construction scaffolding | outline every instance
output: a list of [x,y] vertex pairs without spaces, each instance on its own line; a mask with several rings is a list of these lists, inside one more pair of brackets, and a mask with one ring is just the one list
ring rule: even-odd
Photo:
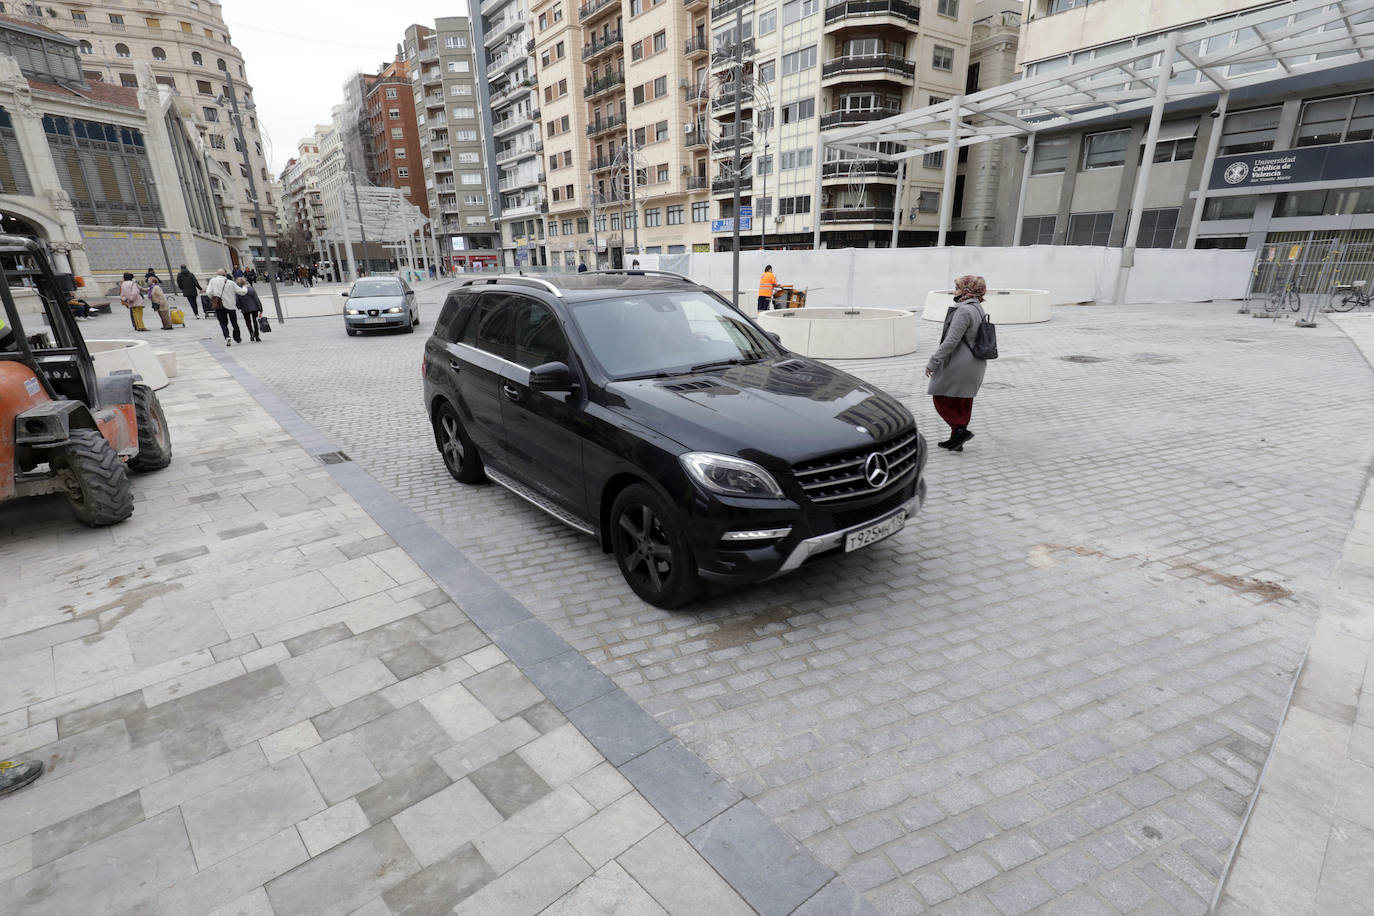
[[[401,189],[371,185],[361,175],[345,170],[327,178],[320,186],[326,228],[318,238],[325,247],[326,258],[334,265],[347,265],[347,277],[356,279],[359,275],[359,260],[368,273],[377,272],[377,249],[382,250],[387,269],[406,279],[415,282],[428,278],[430,267],[441,263],[430,219],[408,199]],[[342,277],[337,269],[334,276]]]

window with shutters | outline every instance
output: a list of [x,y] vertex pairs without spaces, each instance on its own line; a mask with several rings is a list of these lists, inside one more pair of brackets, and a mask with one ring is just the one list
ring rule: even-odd
[[63,190],[69,195],[78,222],[92,225],[149,226],[163,217],[154,214],[147,173],[147,156],[142,134],[136,129],[45,114],[42,121]]
[[8,111],[0,107],[0,193],[29,195],[33,192],[17,137]]

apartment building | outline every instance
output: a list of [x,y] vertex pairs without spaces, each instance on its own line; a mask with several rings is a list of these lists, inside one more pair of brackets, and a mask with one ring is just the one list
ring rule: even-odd
[[297,155],[286,164],[281,177],[289,226],[303,233],[317,260],[327,260],[324,238],[326,228],[321,191],[318,180],[318,169],[320,162],[320,147],[324,136],[331,128],[326,125],[317,125],[311,137],[301,139],[297,145]]
[[545,195],[542,153],[544,146],[536,116],[536,69],[533,56],[534,36],[530,26],[527,0],[485,0],[471,23],[474,44],[478,46],[478,91],[482,109],[488,113],[490,128],[485,137],[488,179],[492,192],[492,211],[497,219],[503,265],[519,267],[548,265],[544,217],[549,203]]
[[[607,252],[612,239],[605,227],[596,235],[592,230],[593,213],[598,204],[603,210],[610,200],[593,201],[586,142],[588,135],[587,106],[583,97],[584,54],[608,51],[604,46],[593,52],[584,51],[584,41],[572,0],[532,0],[530,11],[534,24],[533,55],[538,61],[535,120],[544,142],[543,154],[548,209],[546,247],[550,267],[574,268],[578,265],[609,266]],[[517,126],[509,122],[497,130],[497,139]]]
[[[1013,224],[1017,198],[1016,170],[1019,141],[1004,140],[973,145],[960,151],[965,163],[966,185],[952,212],[952,229],[969,246],[995,245],[1004,227]],[[1017,80],[1016,63],[1023,5],[1017,0],[980,0],[975,6],[964,94],[969,94]]]
[[[1353,49],[1247,62],[1220,69],[1221,78],[1270,72],[1273,78],[1229,91],[1205,92],[1167,106],[1152,158],[1137,246],[1262,249],[1262,265],[1304,249],[1313,252],[1304,287],[1354,279],[1374,282],[1374,193],[1367,187],[1374,182],[1374,65]],[[1141,174],[1150,111],[1139,110],[1037,135],[1015,177],[1029,166],[1019,237],[1020,244],[1124,244],[1134,190]],[[1262,23],[1269,34],[1301,33],[1303,25],[1337,40],[1343,22],[1323,22],[1324,10],[1293,10],[1293,4],[1217,0],[1140,4],[1130,0],[1031,0],[1019,46],[1026,76],[1050,74],[1128,49],[1160,45],[1164,33],[1174,28],[1216,26],[1218,33],[1188,51],[1196,57],[1254,40],[1253,30],[1227,31],[1227,24]],[[1362,263],[1339,278],[1341,260],[1353,257]],[[1170,83],[1206,82],[1190,71]],[[1014,226],[1002,231],[1001,244],[1012,243]]]
[[[126,87],[137,87],[135,61],[148,63],[157,83],[171,88],[199,108],[204,138],[219,169],[211,178],[216,198],[222,203],[225,236],[234,262],[263,261],[270,252],[262,252],[247,180],[248,168],[252,169],[265,205],[263,211],[268,249],[274,246],[277,233],[275,201],[267,199],[270,177],[243,56],[233,44],[218,1],[212,0],[160,0],[156,3],[99,2],[75,3],[47,0],[42,3],[8,4],[12,15],[32,17],[46,26],[77,39],[84,79]],[[248,150],[248,163],[245,167],[229,112],[226,72],[234,78]]]
[[427,194],[415,100],[409,76],[409,62],[401,56],[367,79],[365,100],[366,122],[365,150],[369,182],[380,186],[400,189],[426,216],[430,215],[430,202]]
[[[749,151],[739,177],[742,204],[752,207],[752,229],[740,241],[748,246],[810,247],[817,220],[824,247],[873,247],[891,244],[895,223],[900,245],[933,244],[937,233],[944,160],[940,152],[910,163],[901,177],[897,164],[828,148],[821,162],[820,139],[825,131],[854,126],[954,97],[966,88],[973,9],[972,0],[840,0],[822,8],[819,0],[789,0],[776,5],[760,0],[725,0],[712,6],[709,128],[713,137],[712,197],[719,222],[712,225],[717,250],[729,249],[734,187],[733,140],[737,132]],[[735,92],[739,93],[742,112],[737,126],[734,114]],[[742,60],[743,79],[735,81],[735,58]],[[962,179],[955,189],[956,202],[963,194]]]
[[449,266],[494,265],[499,246],[493,196],[488,186],[487,151],[483,138],[480,84],[473,36],[468,17],[444,17],[437,20],[434,29],[419,24],[408,27],[405,34],[405,56],[409,66],[412,98],[417,126],[425,196],[441,253]]

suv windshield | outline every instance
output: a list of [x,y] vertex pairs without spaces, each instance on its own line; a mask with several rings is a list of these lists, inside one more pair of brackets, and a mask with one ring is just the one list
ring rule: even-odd
[[402,286],[400,281],[392,278],[373,278],[356,281],[349,294],[351,298],[364,297],[399,296],[402,292]]
[[571,303],[570,315],[590,347],[591,355],[609,377],[619,379],[674,374],[769,358],[781,352],[772,340],[725,303],[704,292],[691,290],[679,292],[657,292]]

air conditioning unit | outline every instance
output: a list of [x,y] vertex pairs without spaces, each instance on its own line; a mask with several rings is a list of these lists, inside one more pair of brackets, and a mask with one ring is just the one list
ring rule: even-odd
[[690,167],[685,165],[681,166],[681,174],[686,175],[691,173]]
[[684,89],[688,88],[690,84],[688,78],[684,77],[679,80],[679,88]]
[[785,217],[780,214],[774,217],[775,224],[781,224],[784,220]]

